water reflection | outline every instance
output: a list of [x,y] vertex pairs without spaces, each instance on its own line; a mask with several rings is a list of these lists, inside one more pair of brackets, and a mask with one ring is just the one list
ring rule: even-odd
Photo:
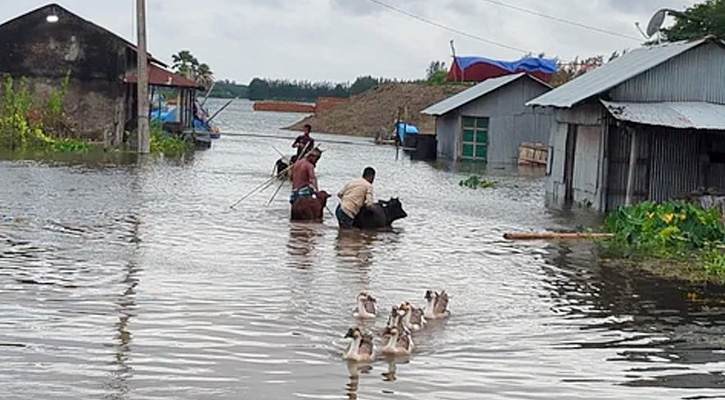
[[372,250],[376,237],[374,233],[363,232],[356,230],[340,230],[337,236],[335,249],[338,260],[345,266],[349,266],[361,271],[368,271],[373,263],[373,254]]
[[287,248],[289,257],[288,266],[295,268],[304,269],[310,268],[315,264],[316,260],[315,256],[316,250],[321,238],[324,234],[325,225],[317,223],[309,223],[293,222],[290,226]]
[[707,287],[707,299],[696,295],[703,292],[703,288],[657,278],[637,270],[610,262],[591,262],[591,253],[597,249],[587,245],[560,244],[552,247],[549,257],[552,267],[543,267],[555,304],[553,311],[575,321],[580,321],[578,340],[560,343],[561,348],[602,349],[618,349],[616,356],[607,358],[609,362],[631,362],[623,385],[680,388],[723,388],[722,375],[701,370],[712,366],[725,364],[725,312],[725,289],[721,287]]

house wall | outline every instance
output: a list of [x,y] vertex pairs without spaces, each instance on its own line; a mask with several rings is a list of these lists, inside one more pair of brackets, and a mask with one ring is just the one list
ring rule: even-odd
[[454,110],[436,119],[436,132],[438,144],[438,157],[441,159],[455,161],[458,156],[458,151],[460,144],[460,140],[461,122],[459,110]]
[[81,137],[100,140],[107,134],[115,132],[119,123],[119,107],[123,105],[124,90],[122,80],[126,67],[127,44],[115,36],[91,23],[61,9],[55,10],[60,20],[52,25],[46,21],[47,9],[41,9],[0,26],[0,75],[8,74],[17,80],[25,76],[37,102],[43,103],[51,90],[60,88],[62,79],[69,73],[71,78],[65,103],[67,113],[74,121]]
[[615,101],[648,102],[669,101],[702,101],[725,104],[725,50],[715,43],[707,43],[682,54],[614,88],[610,93],[611,99]]
[[[547,143],[551,129],[553,119],[551,110],[547,109],[526,107],[526,102],[547,92],[549,88],[528,78],[522,78],[485,96],[460,107],[460,116],[481,117],[489,117],[489,129],[488,164],[517,164],[519,147],[522,142]],[[455,133],[457,145],[455,154],[457,158],[460,153],[460,138],[461,134],[460,127]]]
[[573,153],[574,161],[572,180],[572,200],[575,205],[590,207],[597,209],[601,208],[602,198],[601,192],[604,180],[601,165],[604,159],[604,149],[605,145],[603,124],[604,116],[604,109],[599,103],[592,103],[583,105],[570,109],[557,109],[554,113],[554,121],[549,142],[550,160],[551,165],[547,179],[546,190],[547,204],[554,207],[566,207],[566,175],[567,140],[571,127],[576,127],[576,145]]
[[630,131],[622,126],[612,125],[610,129],[610,156],[608,185],[606,197],[606,207],[600,211],[610,211],[625,204],[632,130],[636,131],[638,150],[634,184],[633,203],[647,200],[662,202],[682,197],[702,187],[712,188],[721,191],[725,190],[725,160],[712,153],[725,154],[725,132],[682,130],[661,127],[633,126]]
[[559,207],[563,206],[566,193],[566,186],[564,177],[566,153],[566,145],[568,124],[556,121],[552,125],[549,140],[549,156],[547,168],[546,195],[546,202],[548,206]]

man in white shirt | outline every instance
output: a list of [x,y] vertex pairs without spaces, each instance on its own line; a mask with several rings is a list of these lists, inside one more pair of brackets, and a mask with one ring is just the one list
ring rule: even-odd
[[363,207],[373,204],[373,184],[376,173],[373,168],[368,167],[364,170],[362,178],[356,178],[349,182],[338,194],[340,202],[336,210],[336,216],[338,220],[340,228],[352,228],[355,217]]

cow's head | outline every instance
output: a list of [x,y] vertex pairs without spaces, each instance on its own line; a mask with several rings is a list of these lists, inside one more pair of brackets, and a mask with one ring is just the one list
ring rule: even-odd
[[405,218],[409,215],[403,210],[402,205],[398,198],[392,198],[388,201],[380,201],[380,205],[384,208],[388,221],[388,224],[390,224],[396,220]]
[[326,204],[326,201],[329,199],[330,195],[325,191],[320,191],[316,193],[316,197],[323,203],[321,204]]

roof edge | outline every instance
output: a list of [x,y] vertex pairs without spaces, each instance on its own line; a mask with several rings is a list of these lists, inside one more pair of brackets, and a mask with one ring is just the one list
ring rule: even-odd
[[[652,66],[646,70],[620,81],[612,81],[615,82],[603,88],[598,92],[586,98],[581,99],[568,105],[564,105],[555,103],[542,103],[536,102],[537,99],[547,95],[546,93],[526,103],[525,106],[539,106],[565,109],[569,109],[593,98],[643,74],[681,55],[707,43],[715,43],[725,47],[725,40],[720,39],[714,35],[708,35],[698,39],[686,40],[664,44],[660,46],[675,44],[681,44],[692,43],[692,46],[680,52],[663,59],[658,63]],[[576,78],[555,89],[555,90],[576,81]],[[641,50],[647,49],[647,47],[640,47]],[[616,59],[611,62],[616,62]]]
[[444,112],[432,113],[426,111],[429,109],[441,103],[464,93],[468,90],[475,88],[475,85],[470,88],[465,90],[434,104],[433,104],[420,112],[421,114],[438,117],[465,106],[470,103],[483,97],[491,94],[513,83],[518,81],[525,76],[529,77],[534,82],[542,85],[550,90],[552,89],[552,86],[545,82],[525,72],[521,72],[516,74],[505,75],[500,77],[492,78],[480,82],[477,84],[481,84],[490,80],[514,76],[510,81],[503,85],[497,87],[488,92],[484,93],[477,97],[471,99],[453,108],[451,108]]

